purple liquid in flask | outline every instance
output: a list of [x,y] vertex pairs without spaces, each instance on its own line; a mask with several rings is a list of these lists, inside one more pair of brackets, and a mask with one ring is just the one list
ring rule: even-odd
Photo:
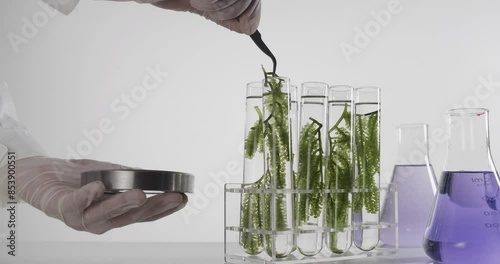
[[[406,248],[416,248],[421,247],[424,234],[434,200],[434,196],[436,187],[435,178],[432,165],[425,164],[419,165],[396,165],[394,168],[392,183],[396,184],[399,195],[398,200],[398,213],[399,247]],[[394,214],[394,198],[391,196],[385,203],[382,216],[382,222],[391,223],[395,223]],[[388,245],[395,246],[395,238],[394,229],[381,229],[381,238],[384,243]]]
[[424,250],[428,256],[439,263],[468,264],[488,264],[500,263],[500,214],[498,210],[496,201],[499,197],[500,181],[489,149],[488,110],[481,108],[450,109],[447,113],[448,127],[448,152],[435,203],[425,234],[423,244]]
[[[398,193],[398,215],[399,247],[404,248],[421,248],[423,238],[429,217],[429,215],[432,210],[437,189],[437,183],[433,168],[430,162],[428,152],[428,124],[403,124],[397,127],[397,160],[393,172],[391,182],[396,186]],[[382,223],[396,223],[395,214],[395,196],[388,196],[384,202],[382,217]],[[396,246],[396,230],[393,228],[384,228],[380,230],[382,242],[386,245],[392,246]]]
[[499,191],[496,173],[484,171],[445,171],[442,176],[435,205],[435,209],[430,220],[431,225],[426,230],[424,242],[424,250],[432,259],[446,263],[479,263],[483,264],[500,263],[500,213],[496,207],[496,196],[490,196]]

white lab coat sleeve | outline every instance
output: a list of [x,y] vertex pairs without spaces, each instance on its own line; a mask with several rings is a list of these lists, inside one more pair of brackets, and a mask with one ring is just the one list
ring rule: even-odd
[[[44,2],[55,9],[62,13],[66,15],[69,15],[75,8],[79,2],[79,0],[41,0]],[[125,2],[130,1],[134,1],[140,3],[155,3],[161,1],[159,0],[106,0],[108,1]]]
[[45,151],[18,120],[14,104],[7,87],[6,83],[0,83],[0,207],[4,207],[7,200],[7,183],[8,173],[7,166],[8,157],[7,153],[10,152],[15,153],[15,159],[17,160],[28,157],[37,156],[46,156]]
[[6,83],[0,83],[0,142],[4,145],[11,151],[15,151],[18,159],[34,156],[43,156],[46,154],[42,147],[38,143],[30,134],[26,128],[19,122],[14,104]]
[[53,8],[66,15],[70,14],[75,8],[79,2],[79,0],[41,0]]
[[8,148],[4,145],[0,143],[0,196],[0,209],[6,207],[6,206],[8,199],[8,186],[7,182],[8,178]]

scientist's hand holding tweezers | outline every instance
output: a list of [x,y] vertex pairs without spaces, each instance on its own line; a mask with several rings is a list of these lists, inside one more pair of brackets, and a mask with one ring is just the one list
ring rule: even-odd
[[[216,23],[233,31],[249,35],[253,34],[257,30],[260,20],[260,16],[261,4],[260,0],[107,0],[110,1],[123,2],[134,1],[143,4],[151,4],[158,7],[175,11],[185,11],[200,15]],[[42,0],[66,15],[72,12],[80,0]]]

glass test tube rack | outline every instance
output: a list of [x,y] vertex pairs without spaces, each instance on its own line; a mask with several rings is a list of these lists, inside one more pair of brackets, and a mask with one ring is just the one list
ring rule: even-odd
[[[294,220],[291,228],[276,230],[276,224],[266,225],[274,228],[265,228],[266,224],[261,226],[264,228],[242,228],[240,222],[242,200],[246,194],[255,197],[272,197],[271,204],[276,202],[275,196],[289,197],[288,201],[294,201],[303,192],[311,193],[315,191],[310,191],[287,189],[281,189],[275,190],[250,188],[245,184],[230,183],[225,185],[225,263],[259,263],[263,264],[274,263],[314,263],[338,261],[391,255],[398,254],[398,218],[397,191],[395,185],[382,186],[378,190],[380,197],[379,210],[385,212],[385,219],[390,219],[390,222],[363,222],[351,221],[351,225],[345,226],[340,230],[319,225],[306,230],[298,227]],[[332,252],[327,243],[327,236],[338,233],[349,233],[350,241],[343,252]],[[361,234],[364,230],[370,234],[377,233],[378,242],[374,248],[369,250],[362,250],[352,241],[356,239],[356,233]],[[346,194],[350,196],[368,191],[356,189],[350,191],[344,190],[324,189],[317,192],[324,196],[338,194]],[[302,240],[310,243],[309,247],[316,247],[313,255],[298,249],[297,242],[299,236],[303,236]],[[250,236],[255,246],[255,251],[249,253],[241,244],[242,235]],[[281,248],[290,240],[294,242],[290,253],[286,255],[279,255]],[[270,214],[270,221],[276,223],[277,219],[273,219],[275,214]],[[386,215],[391,212],[390,216]],[[275,207],[275,203],[271,207]]]

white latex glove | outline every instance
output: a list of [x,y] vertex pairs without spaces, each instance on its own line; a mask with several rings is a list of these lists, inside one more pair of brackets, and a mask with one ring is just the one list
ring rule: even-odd
[[115,164],[90,160],[66,160],[43,157],[31,157],[17,161],[17,188],[20,198],[42,211],[49,216],[60,220],[73,229],[97,234],[101,234],[109,230],[135,223],[153,221],[171,214],[183,208],[187,202],[187,196],[179,193],[167,193],[154,196],[147,199],[142,190],[133,190],[113,195],[104,195],[105,188],[103,183],[99,181],[90,183],[80,188],[80,176],[83,171],[109,169],[121,169],[125,167]]
[[55,9],[64,14],[67,15],[71,13],[79,2],[79,0],[41,0],[46,3]]
[[[124,166],[104,162],[89,160],[64,160],[39,156],[43,154],[43,150],[18,120],[12,99],[5,84],[0,84],[0,143],[0,152],[5,152],[6,148],[1,146],[6,145],[9,151],[15,152],[17,157],[16,166],[16,190],[20,198],[52,217],[59,219],[72,228],[97,234],[101,234],[111,229],[139,222],[153,221],[171,214],[184,207],[187,202],[187,198],[184,194],[172,193],[156,195],[147,199],[144,193],[138,189],[114,195],[104,195],[105,188],[102,182],[93,182],[80,188],[80,179],[82,171],[109,169],[120,169]],[[5,153],[0,153],[0,203],[5,203],[9,198],[7,194],[7,170]]]
[[[163,8],[178,11],[186,11],[200,15],[216,23],[233,31],[249,35],[253,33],[257,30],[260,20],[260,14],[261,4],[260,0],[133,0],[140,3],[148,3]],[[114,1],[130,1],[128,0],[111,0]]]
[[[260,13],[261,5],[260,0],[108,0],[120,2],[133,1],[140,3],[151,4],[163,8],[178,11],[186,11],[200,15],[216,23],[233,31],[249,35],[253,33],[257,30],[260,20]],[[42,0],[54,8],[67,15],[73,11],[80,0]]]

